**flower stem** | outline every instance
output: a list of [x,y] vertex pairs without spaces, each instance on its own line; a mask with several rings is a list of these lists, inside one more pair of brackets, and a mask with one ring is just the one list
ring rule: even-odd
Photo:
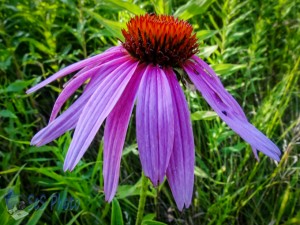
[[142,181],[140,193],[140,197],[139,202],[137,215],[136,220],[136,225],[141,225],[143,217],[145,204],[146,202],[147,193],[148,185],[148,178],[142,172]]

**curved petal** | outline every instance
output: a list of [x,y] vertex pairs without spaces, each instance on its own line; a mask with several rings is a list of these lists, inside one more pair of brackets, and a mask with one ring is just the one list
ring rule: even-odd
[[[248,120],[243,110],[234,98],[227,92],[216,73],[211,69],[209,65],[205,63],[202,59],[195,55],[191,57],[197,65],[202,69],[195,71],[202,75],[202,77],[206,82],[206,83],[209,87],[215,91],[224,89],[226,91],[219,92],[219,96],[220,98],[223,102],[227,102],[234,111],[239,117],[242,120],[248,121]],[[259,160],[257,153],[257,149],[253,146],[251,146],[253,152],[256,159]]]
[[100,65],[96,64],[98,65],[94,64],[91,64],[93,65],[89,65],[85,67],[80,70],[65,83],[63,84],[63,88],[64,88],[69,85],[69,83],[73,82],[73,80],[80,76],[84,73]]
[[[75,128],[76,125],[84,107],[89,99],[94,93],[97,88],[102,82],[106,77],[111,77],[110,73],[112,71],[108,69],[103,72],[100,76],[92,77],[89,83],[89,88],[85,90],[79,98],[64,112],[58,117],[47,125],[46,127],[41,130],[32,138],[31,143],[33,145],[41,146],[46,144],[52,141],[63,134],[67,131]],[[128,64],[124,63],[120,65],[111,65],[112,69],[121,71]]]
[[167,178],[178,208],[181,211],[185,205],[186,209],[191,203],[193,193],[194,179],[194,163],[195,159],[194,142],[192,127],[188,105],[185,98],[184,94],[176,78],[176,76],[172,69],[167,69],[167,77],[169,81],[171,89],[171,93],[173,101],[174,117],[174,131],[175,129],[173,151],[170,159],[169,164],[167,171]]
[[[77,123],[81,113],[88,100],[94,92],[96,88],[91,88],[80,96],[69,108],[58,117],[41,130],[33,137],[31,141],[31,145],[41,146],[46,144],[52,141],[63,134],[69,130],[74,129]],[[100,79],[98,83],[101,83]]]
[[67,154],[64,165],[64,170],[73,170],[76,165],[79,161],[89,146],[101,125],[104,120],[108,115],[114,107],[116,103],[119,99],[124,90],[133,74],[138,64],[138,62],[129,59],[127,64],[122,66],[122,68],[119,67],[117,70],[113,71],[110,77],[105,78],[95,91],[91,97],[86,104],[80,116],[75,130],[74,135]]
[[[207,78],[207,73],[199,66],[190,61],[184,65],[184,69],[187,73],[192,81],[210,106],[214,109],[224,122],[226,122],[231,128],[233,130],[252,146],[253,150],[257,149],[273,159],[279,162],[281,153],[278,147],[263,134],[252,125],[241,115],[240,111],[236,109],[236,105],[232,103],[235,101],[231,95],[230,96],[223,86],[219,85],[218,89],[212,87],[210,82]],[[201,74],[197,71],[202,71]],[[226,95],[226,98],[222,97]]]
[[243,110],[237,102],[226,90],[221,82],[219,78],[215,73],[210,67],[210,66],[203,61],[203,60],[198,57],[194,55],[192,58],[198,65],[202,69],[198,70],[197,70],[201,75],[204,80],[205,80],[207,85],[216,92],[216,91],[220,89],[225,91],[219,92],[219,96],[222,100],[223,101],[228,103],[240,117],[240,119],[248,121],[246,116]]
[[162,69],[157,66],[149,65],[143,77],[138,93],[136,115],[137,135],[137,139],[142,166],[145,174],[152,182],[155,186],[163,181],[172,151],[174,138],[174,121],[172,100],[170,88],[166,75]]
[[135,73],[128,84],[119,100],[114,108],[108,116],[106,120],[104,135],[104,156],[103,165],[104,187],[105,199],[110,202],[113,198],[116,192],[118,184],[122,151],[130,118],[134,104],[134,102],[140,81],[145,70],[145,65],[139,65]]
[[53,107],[49,122],[52,122],[56,117],[62,106],[70,96],[74,94],[77,89],[88,79],[93,76],[101,76],[103,72],[107,73],[109,73],[113,71],[116,67],[115,65],[118,65],[124,63],[128,58],[128,56],[123,56],[100,65],[87,71],[82,73],[78,76],[70,81],[65,87],[61,93],[58,97]]
[[102,63],[106,61],[111,60],[119,56],[123,56],[127,54],[127,53],[123,51],[123,47],[119,46],[115,47],[113,47],[108,51],[89,58],[73,64],[62,69],[45,80],[26,91],[27,94],[31,93],[43,87],[57,79],[58,79],[67,75],[84,67],[94,64]]

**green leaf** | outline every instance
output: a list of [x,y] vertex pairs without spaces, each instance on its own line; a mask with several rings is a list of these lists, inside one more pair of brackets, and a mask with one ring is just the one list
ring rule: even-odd
[[172,0],[151,0],[151,2],[154,7],[156,14],[163,14],[167,15],[171,13],[172,11]]
[[16,119],[17,117],[14,113],[8,110],[1,110],[0,113],[0,117],[11,118]]
[[175,17],[178,17],[184,20],[187,20],[197,15],[204,13],[207,9],[214,1],[215,0],[192,0],[190,1],[189,1],[184,5],[178,8],[176,12],[174,14]]
[[214,46],[210,46],[201,48],[200,49],[199,57],[200,56],[207,58],[219,47],[216,45],[212,45]]
[[118,199],[124,199],[130,196],[135,196],[139,195],[139,191],[136,186],[137,185],[120,185],[118,186],[117,195]]
[[159,222],[154,220],[155,216],[155,214],[153,213],[149,214],[148,214],[144,216],[142,221],[142,225],[165,225],[165,223]]
[[70,225],[77,221],[77,219],[84,211],[83,210],[81,211],[77,214],[74,216],[72,216],[72,219],[65,225]]
[[193,121],[204,120],[211,120],[217,117],[217,113],[216,113],[212,111],[197,111],[191,114],[191,118]]
[[197,36],[198,41],[201,41],[211,37],[217,33],[217,31],[209,30],[201,30],[196,33],[196,38]]
[[114,199],[112,202],[112,208],[111,221],[111,225],[123,225],[123,220],[121,208],[117,199]]
[[121,39],[119,40],[124,40],[124,38],[122,34],[121,29],[125,28],[127,24],[119,22],[106,19],[102,17],[96,13],[90,10],[86,9],[83,10],[85,11],[101,24],[115,37]]
[[1,48],[0,53],[0,70],[6,70],[10,67],[11,63],[12,56],[8,50],[2,50]]
[[234,152],[239,152],[246,147],[246,143],[242,142],[240,143],[239,143],[233,146],[225,147],[221,150],[225,152],[225,153]]
[[212,67],[216,73],[221,74],[229,74],[234,72],[243,68],[246,68],[246,65],[244,64],[239,65],[235,64],[218,64],[216,65],[212,65]]
[[22,91],[31,84],[33,83],[35,79],[30,79],[32,80],[26,80],[28,81],[22,80],[17,80],[9,85],[4,91],[5,92],[20,92]]
[[199,167],[195,166],[194,171],[195,176],[197,176],[203,178],[208,178],[208,176],[206,172]]
[[153,220],[155,218],[155,214],[153,213],[149,213],[151,214],[148,214],[143,217],[143,221],[146,220]]
[[[54,55],[56,53],[50,50],[52,49],[50,48],[44,44],[34,39],[30,38],[23,38],[19,40],[21,41],[19,42],[28,42],[41,51],[45,53],[50,55]],[[55,50],[54,48],[53,50]]]
[[122,153],[122,156],[124,156],[130,153],[134,153],[132,154],[137,155],[139,154],[137,148],[138,150],[138,148],[137,144],[133,144],[129,146],[124,149]]
[[142,220],[142,225],[166,225],[166,223],[156,221],[152,220],[144,220],[143,222]]
[[113,0],[109,0],[109,2],[118,7],[122,9],[124,9],[136,15],[139,15],[147,13],[137,5],[129,2],[127,1]]

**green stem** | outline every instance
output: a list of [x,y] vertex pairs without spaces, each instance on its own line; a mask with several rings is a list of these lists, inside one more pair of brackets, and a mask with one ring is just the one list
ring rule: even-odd
[[141,225],[143,217],[145,204],[146,202],[147,193],[148,185],[148,178],[142,172],[142,181],[140,193],[140,197],[139,202],[137,216],[135,225]]

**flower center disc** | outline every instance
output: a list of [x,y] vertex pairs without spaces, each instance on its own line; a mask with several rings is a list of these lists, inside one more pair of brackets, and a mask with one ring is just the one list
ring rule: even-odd
[[149,63],[157,64],[161,66],[179,66],[198,51],[198,46],[196,36],[193,32],[193,28],[188,22],[180,20],[171,16],[164,15],[146,14],[147,15],[136,16],[127,23],[127,31],[123,29],[122,31],[125,41],[122,45],[131,55],[141,61]]

